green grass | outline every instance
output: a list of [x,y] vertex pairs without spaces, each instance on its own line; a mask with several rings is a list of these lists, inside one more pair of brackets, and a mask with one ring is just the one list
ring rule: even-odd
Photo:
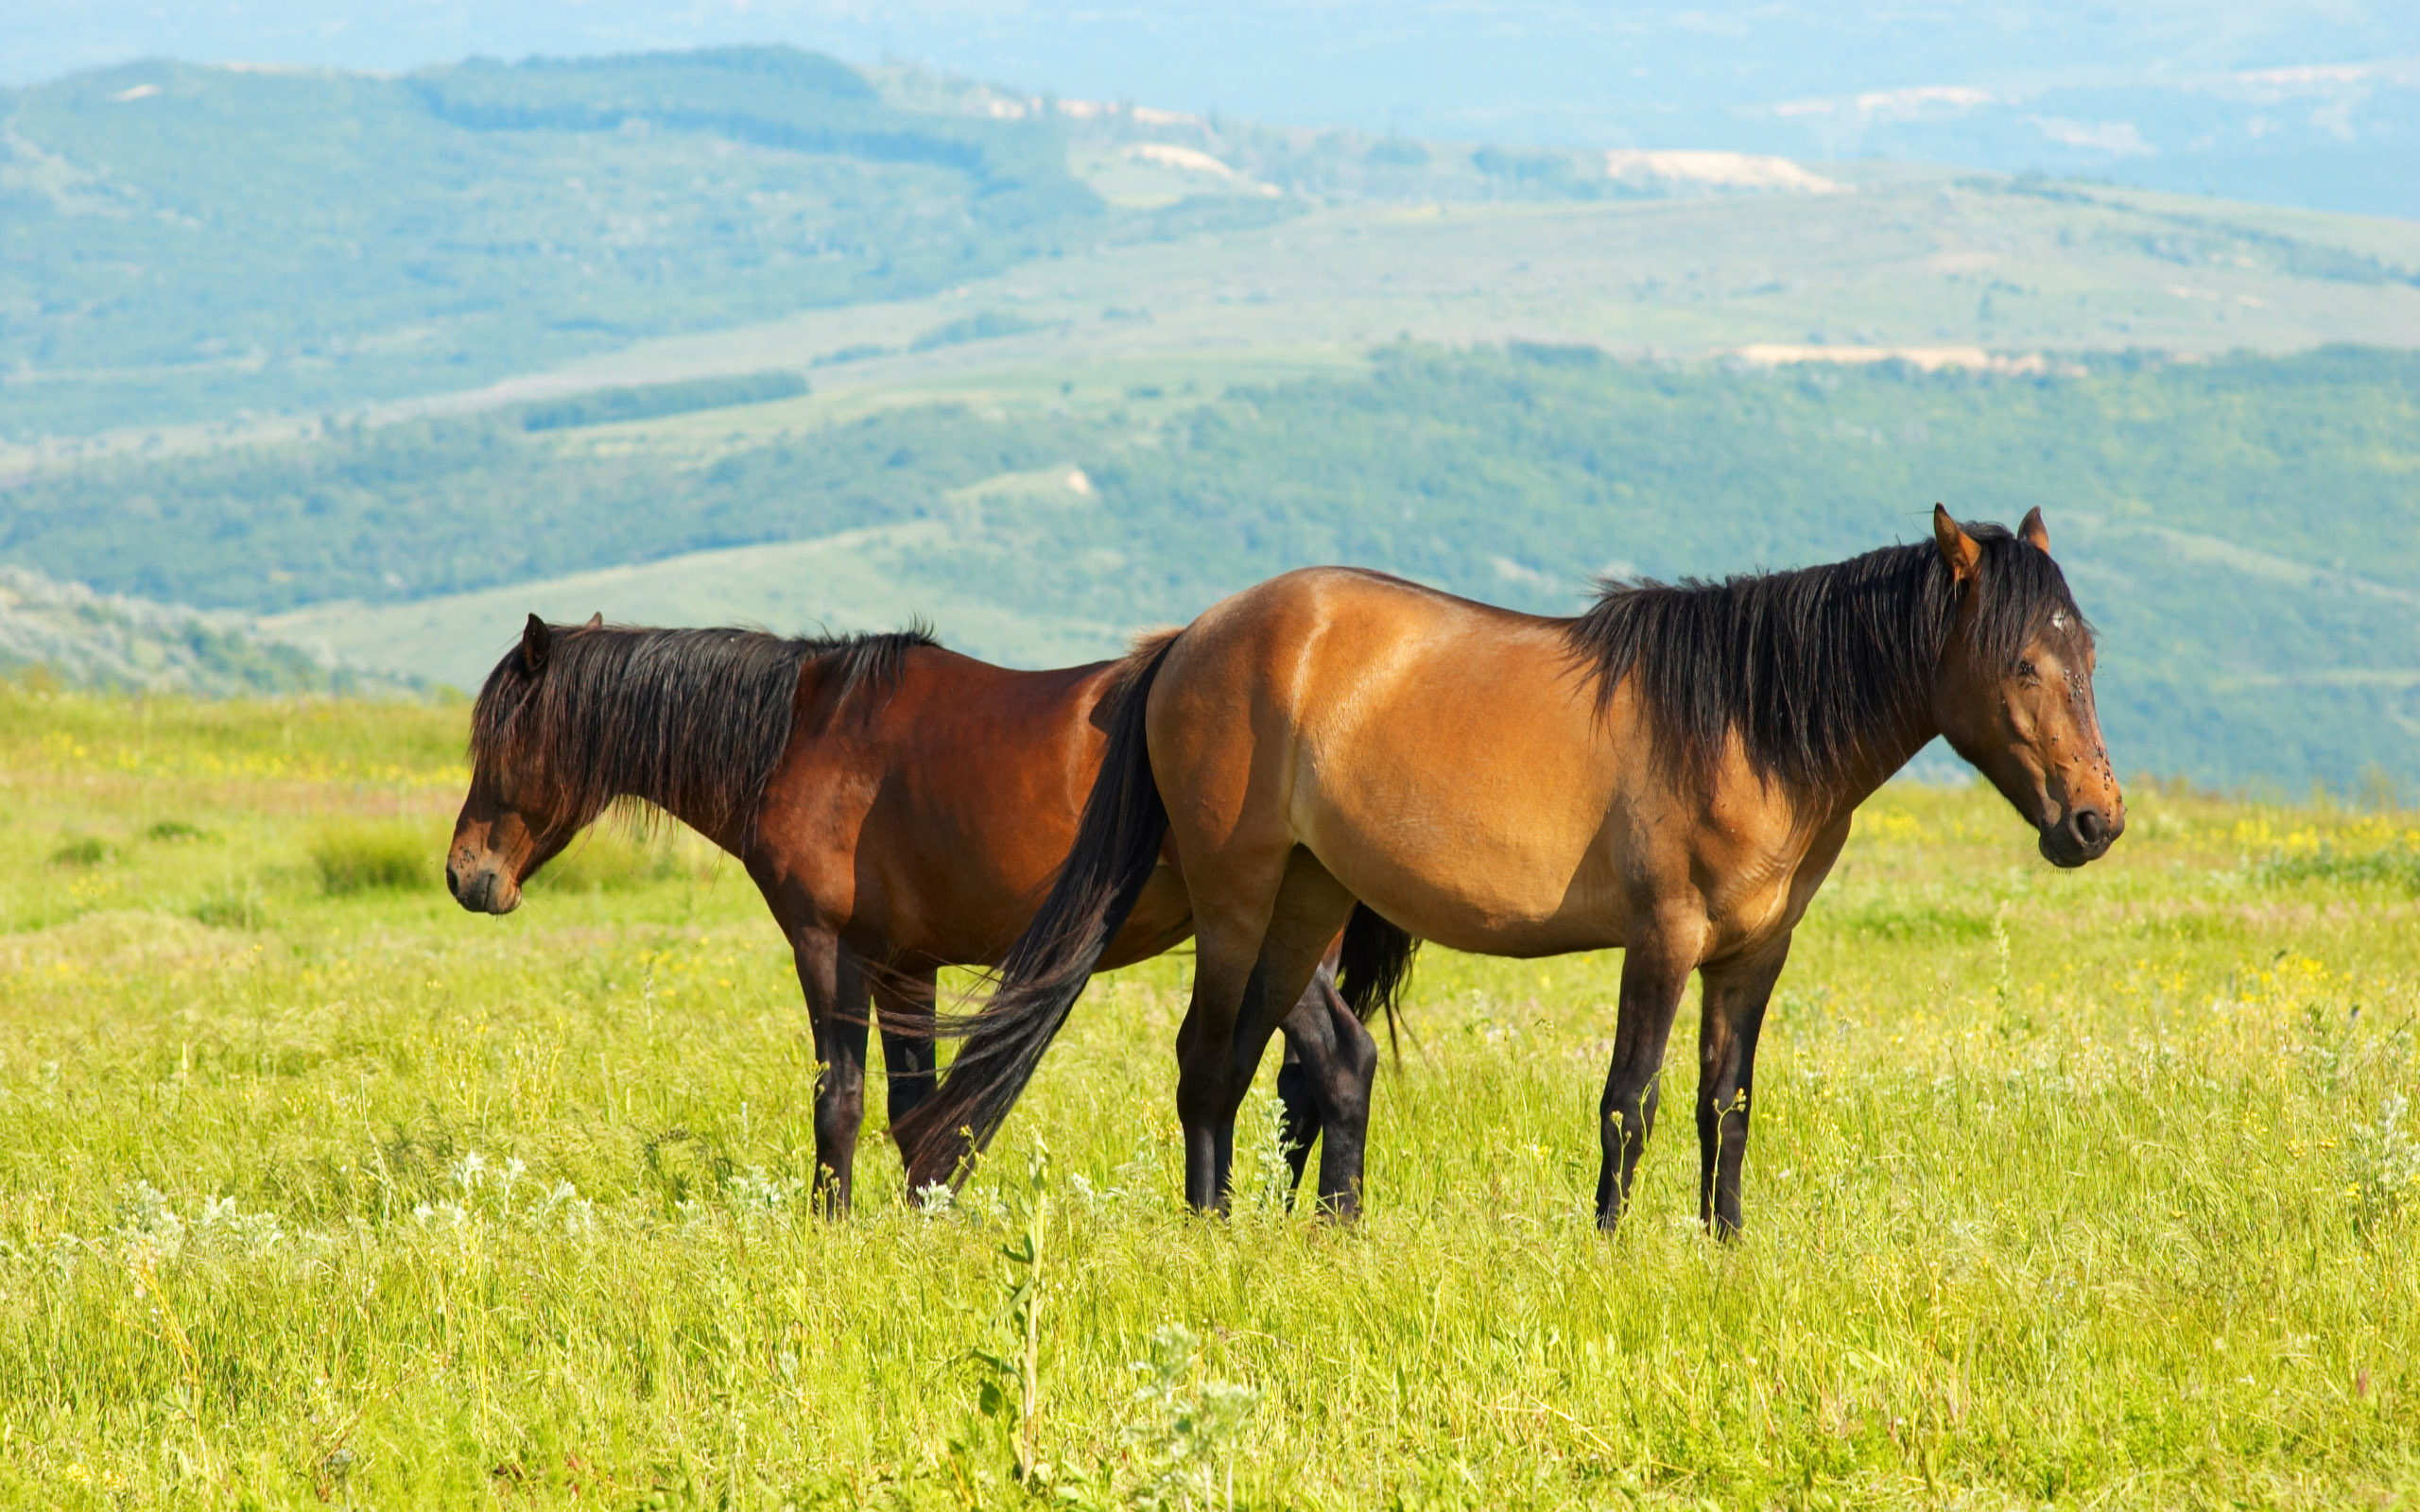
[[[1589,1115],[1608,1049],[1616,958],[1422,960],[1402,1062],[1380,1073],[1366,1223],[1343,1232],[1269,1201],[1270,1098],[1256,1091],[1238,1138],[1248,1194],[1226,1222],[1180,1212],[1170,1046],[1187,960],[1122,972],[1088,998],[989,1165],[948,1213],[910,1211],[874,1115],[852,1225],[810,1216],[813,1058],[787,959],[746,878],[690,841],[598,836],[617,882],[541,891],[505,920],[462,916],[436,885],[329,892],[312,858],[331,833],[421,833],[433,869],[460,784],[458,708],[112,701],[0,692],[0,1502],[76,1507],[1013,1505],[1028,1321],[1035,1358],[1029,1444],[1069,1503],[1288,1506],[2410,1504],[2420,1486],[2420,1121],[2410,1110],[2420,961],[2411,892],[2392,876],[2285,868],[2291,856],[2397,854],[2420,841],[2411,816],[2255,806],[2139,786],[2126,840],[2099,867],[2054,874],[1998,799],[1974,791],[1894,787],[1874,802],[1802,935],[1766,1034],[1743,1242],[1718,1246],[1695,1228],[1693,1130],[1678,1111],[1650,1151],[1633,1220],[1609,1241],[1587,1219],[1597,1160]],[[46,864],[77,836],[112,848],[85,868]],[[1683,1032],[1669,1088],[1680,1109],[1694,1077]]]
[[309,845],[309,858],[324,893],[337,895],[431,885],[441,870],[444,838],[426,833],[427,826],[389,822],[331,826],[313,835]]

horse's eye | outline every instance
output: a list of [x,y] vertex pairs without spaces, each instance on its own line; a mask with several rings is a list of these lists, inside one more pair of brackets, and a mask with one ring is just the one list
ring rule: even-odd
[[2035,665],[2029,660],[2020,660],[2016,666],[2016,673],[2020,678],[2029,679],[2034,678],[2038,675]]

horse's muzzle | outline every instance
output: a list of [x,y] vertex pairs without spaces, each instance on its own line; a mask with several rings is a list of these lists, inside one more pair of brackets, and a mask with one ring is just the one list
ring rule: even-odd
[[2114,814],[2093,805],[2082,805],[2071,810],[2057,823],[2042,829],[2039,849],[2046,859],[2062,868],[2078,868],[2105,854],[2124,828],[2123,811]]
[[445,872],[449,890],[459,904],[467,911],[493,915],[508,914],[517,907],[520,901],[519,889],[498,869],[491,867],[478,868],[465,874],[449,863]]

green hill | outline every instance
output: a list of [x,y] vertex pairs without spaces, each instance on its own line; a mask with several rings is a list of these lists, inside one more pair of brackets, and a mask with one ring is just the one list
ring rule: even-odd
[[1366,371],[1184,393],[1171,381],[1083,390],[1040,384],[949,404],[862,410],[819,396],[612,425],[529,432],[509,414],[341,432],[310,444],[103,465],[33,479],[10,492],[0,553],[98,584],[216,606],[293,612],[277,629],[373,665],[466,682],[526,611],[865,625],[924,612],[966,649],[1016,660],[1106,652],[1124,627],[1180,621],[1233,588],[1306,561],[1360,561],[1523,609],[1569,611],[1597,575],[1701,575],[1826,559],[1920,533],[1935,498],[1970,517],[2011,519],[2042,505],[2085,606],[2105,630],[2101,697],[2121,764],[2210,780],[2357,782],[2370,765],[2420,777],[2420,355],[2361,349],[2187,363],[2107,358],[2057,373],[1927,373],[1900,362],[1860,368],[1613,361],[1593,349],[1517,344],[1509,350],[1381,349]]
[[739,50],[510,66],[475,61],[400,78],[141,63],[0,95],[0,369],[10,369],[0,428],[19,435],[334,404],[467,386],[653,334],[740,322],[804,307],[926,291],[1030,257],[1102,213],[1098,198],[1065,172],[1063,148],[1050,124],[916,114],[886,105],[856,73],[829,60],[786,49]]
[[1521,337],[1590,340],[1628,350],[1706,352],[1751,343],[1978,346],[1996,352],[2125,348],[2289,350],[2334,339],[2420,345],[2420,231],[2403,223],[1877,163],[1802,165],[1729,154],[1622,156],[1380,138],[1016,94],[892,68],[869,74],[784,47],[509,64],[476,61],[395,77],[145,62],[0,94],[0,477],[17,463],[7,444],[118,430],[113,445],[213,443],[265,423],[525,384],[645,384],[853,358],[851,379],[877,384],[965,368],[969,357],[1093,361],[1103,354]]
[[172,693],[211,696],[313,694],[391,696],[418,691],[412,679],[359,671],[279,641],[261,637],[238,616],[97,593],[80,584],[61,583],[21,567],[0,567],[0,677],[30,676],[66,684],[122,692]]

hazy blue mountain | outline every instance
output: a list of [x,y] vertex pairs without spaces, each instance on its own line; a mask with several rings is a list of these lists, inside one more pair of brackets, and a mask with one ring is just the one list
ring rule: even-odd
[[506,65],[477,60],[398,77],[136,63],[0,94],[0,436],[223,416],[242,406],[274,410],[461,387],[649,335],[738,323],[806,307],[922,293],[1034,256],[1104,208],[1067,170],[1055,123],[908,112],[886,104],[856,71],[795,48],[762,48]]
[[480,54],[504,58],[781,40],[864,60],[912,59],[1024,89],[1409,135],[1586,146],[1876,153],[2005,170],[2098,173],[2123,181],[2369,213],[2419,215],[2420,7],[2354,3],[2322,8],[2273,0],[2067,6],[2042,0],[1917,0],[1904,4],[1582,4],[1576,0],[1343,0],[1310,7],[1273,0],[970,3],[966,0],[233,0],[205,8],[100,0],[25,10],[0,43],[0,80],[25,82],[146,54],[404,69]]

